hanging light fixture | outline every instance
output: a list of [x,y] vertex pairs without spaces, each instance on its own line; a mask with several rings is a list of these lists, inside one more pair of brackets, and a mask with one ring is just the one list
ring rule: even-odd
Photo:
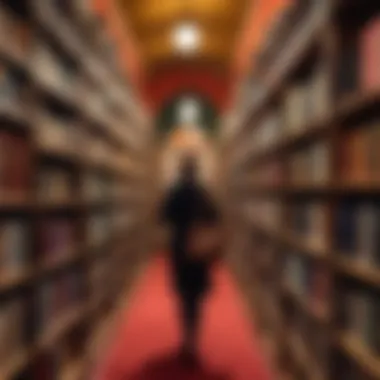
[[192,55],[198,51],[201,43],[201,33],[199,28],[197,24],[193,22],[182,22],[173,29],[172,37],[172,41],[174,49],[179,53],[183,55]]

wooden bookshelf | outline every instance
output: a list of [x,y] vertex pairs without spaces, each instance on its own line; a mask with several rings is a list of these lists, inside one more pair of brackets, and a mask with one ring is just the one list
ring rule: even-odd
[[151,139],[149,123],[122,70],[113,64],[114,56],[105,44],[113,44],[113,40],[104,41],[104,29],[91,8],[79,14],[77,1],[60,3],[0,0],[0,63],[3,95],[0,104],[0,374],[1,380],[42,379],[38,371],[48,372],[46,379],[83,380],[92,369],[87,364],[91,342],[98,333],[101,322],[114,313],[115,307],[125,295],[149,247],[149,232],[144,228],[149,214],[149,189],[145,186],[149,179]]
[[[270,336],[278,350],[276,357],[277,373],[296,380],[348,378],[358,380],[380,379],[380,341],[378,328],[380,301],[380,247],[378,237],[380,193],[380,157],[377,153],[380,141],[376,132],[380,127],[380,76],[371,67],[379,53],[380,23],[380,6],[374,2],[352,0],[348,1],[295,2],[292,14],[299,14],[298,22],[289,22],[288,40],[282,43],[283,48],[271,53],[272,61],[265,63],[263,70],[247,79],[247,89],[251,82],[260,85],[261,94],[247,102],[243,93],[242,105],[235,104],[233,124],[225,123],[224,154],[229,157],[225,179],[228,189],[229,212],[232,236],[246,243],[231,247],[231,262],[253,315],[264,336]],[[275,309],[268,307],[268,299],[274,299]]]

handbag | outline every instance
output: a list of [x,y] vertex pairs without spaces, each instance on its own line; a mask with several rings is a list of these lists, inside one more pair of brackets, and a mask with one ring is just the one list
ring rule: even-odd
[[187,251],[189,255],[192,259],[203,261],[214,261],[220,254],[222,246],[222,241],[223,235],[221,227],[217,224],[213,223],[212,224],[204,223],[198,223],[191,227],[188,237],[188,244]]

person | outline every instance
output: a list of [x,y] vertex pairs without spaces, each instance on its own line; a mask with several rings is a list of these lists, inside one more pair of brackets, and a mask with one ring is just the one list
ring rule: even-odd
[[170,258],[175,289],[178,295],[183,327],[183,345],[181,351],[181,357],[194,365],[197,360],[196,349],[200,319],[201,305],[205,295],[210,286],[210,270],[211,262],[205,259],[193,257],[190,253],[188,241],[192,227],[200,223],[216,224],[219,219],[218,210],[209,193],[197,182],[197,165],[194,157],[186,157],[180,165],[180,177],[176,184],[169,192],[163,204],[163,217],[171,232],[171,247]]

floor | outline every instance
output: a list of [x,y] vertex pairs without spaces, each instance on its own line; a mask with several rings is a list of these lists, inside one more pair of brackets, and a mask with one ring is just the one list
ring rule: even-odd
[[259,344],[244,314],[244,307],[231,277],[224,267],[216,267],[213,272],[213,289],[205,303],[200,346],[202,366],[191,370],[184,368],[177,359],[177,352],[180,342],[180,330],[176,315],[176,306],[175,297],[170,288],[170,274],[167,262],[162,258],[158,258],[150,265],[139,281],[127,309],[121,316],[109,349],[109,354],[99,366],[95,380],[270,380],[274,377],[270,373]]

